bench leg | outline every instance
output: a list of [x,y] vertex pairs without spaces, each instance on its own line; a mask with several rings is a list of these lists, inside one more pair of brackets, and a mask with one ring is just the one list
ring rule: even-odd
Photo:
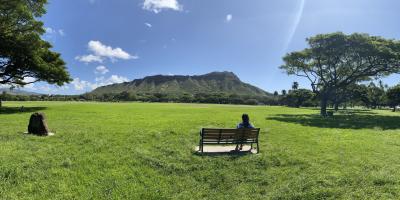
[[199,150],[202,154],[203,152],[203,145],[201,140],[200,139],[199,146]]
[[257,155],[259,152],[259,143],[257,141]]

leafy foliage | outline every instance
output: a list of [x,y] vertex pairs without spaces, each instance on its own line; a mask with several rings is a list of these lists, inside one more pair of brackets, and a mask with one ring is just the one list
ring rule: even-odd
[[303,89],[298,89],[294,90],[290,90],[289,94],[288,94],[281,100],[284,101],[286,105],[293,107],[300,107],[302,106],[307,107],[315,105],[315,95],[311,90]]
[[303,50],[287,54],[283,59],[285,64],[280,67],[290,75],[295,75],[307,78],[311,82],[311,86],[313,90],[319,97],[321,101],[321,114],[326,116],[326,108],[328,100],[332,100],[337,90],[344,89],[348,86],[359,82],[369,80],[373,77],[380,77],[395,73],[400,71],[400,41],[392,40],[366,34],[362,34],[356,33],[349,35],[339,32],[328,34],[320,34],[307,39],[307,41],[310,47]]
[[38,81],[46,81],[52,84],[62,85],[70,80],[69,74],[66,70],[65,63],[61,58],[60,54],[50,50],[52,46],[50,43],[41,39],[41,35],[45,32],[43,28],[43,23],[36,19],[45,13],[45,8],[46,0],[0,0],[0,84],[7,84],[21,86]]

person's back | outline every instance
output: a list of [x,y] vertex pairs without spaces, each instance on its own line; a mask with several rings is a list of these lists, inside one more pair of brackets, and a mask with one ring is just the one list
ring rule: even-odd
[[[246,128],[254,128],[254,127],[250,122],[249,116],[247,114],[243,114],[242,117],[242,122],[237,125],[237,129]],[[243,144],[237,144],[235,150],[238,151],[242,150],[243,146]]]
[[249,118],[250,117],[246,114],[243,114],[242,117],[242,122],[237,125],[238,130],[240,128],[254,128],[254,126],[250,123]]

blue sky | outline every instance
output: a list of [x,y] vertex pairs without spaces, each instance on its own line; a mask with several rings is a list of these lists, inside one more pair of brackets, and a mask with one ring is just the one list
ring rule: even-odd
[[[399,13],[400,1],[395,0],[250,0],[109,0],[49,0],[46,16],[41,17],[48,32],[42,37],[51,42],[55,51],[60,52],[74,81],[64,87],[57,87],[42,83],[37,83],[27,86],[28,90],[44,93],[61,94],[80,94],[102,85],[120,82],[157,74],[184,75],[202,74],[214,71],[233,71],[244,81],[271,92],[290,88],[292,81],[298,81],[301,87],[309,87],[309,83],[301,77],[288,76],[278,68],[282,63],[282,56],[289,51],[300,50],[306,47],[305,38],[321,33],[340,31],[347,33],[363,32],[388,38],[400,39]],[[393,85],[400,82],[400,75],[383,79],[386,84]]]

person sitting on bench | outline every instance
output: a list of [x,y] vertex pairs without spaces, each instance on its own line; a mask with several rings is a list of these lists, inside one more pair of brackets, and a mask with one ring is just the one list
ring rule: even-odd
[[[254,127],[250,122],[250,120],[248,114],[243,114],[242,117],[242,122],[237,125],[237,129],[246,128],[254,128]],[[238,151],[242,150],[243,146],[243,144],[237,144],[235,150]]]

